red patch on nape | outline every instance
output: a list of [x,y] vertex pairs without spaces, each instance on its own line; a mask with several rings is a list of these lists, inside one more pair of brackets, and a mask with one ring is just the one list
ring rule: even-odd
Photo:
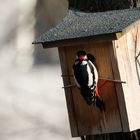
[[85,56],[80,56],[79,58],[81,61],[85,60]]

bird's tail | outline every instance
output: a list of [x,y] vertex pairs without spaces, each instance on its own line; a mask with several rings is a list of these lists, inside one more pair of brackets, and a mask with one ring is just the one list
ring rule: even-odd
[[86,102],[88,105],[92,105],[93,103],[93,94],[92,96],[91,92],[89,88],[85,88],[85,90],[81,90],[81,94],[84,98]]
[[99,94],[98,89],[98,87],[96,87],[95,98],[95,104],[101,111],[105,111],[105,104],[103,100]]
[[102,112],[104,110],[105,112],[105,104],[103,100],[99,94],[98,89],[98,87],[96,87],[96,90],[94,95],[93,93],[93,89],[91,92],[91,89],[87,87],[87,89],[86,87],[82,88],[81,93],[81,94],[84,98],[88,105],[94,105],[100,109]]

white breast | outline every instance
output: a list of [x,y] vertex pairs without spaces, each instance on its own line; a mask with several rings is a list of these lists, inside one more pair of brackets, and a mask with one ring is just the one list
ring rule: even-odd
[[86,65],[87,63],[87,61],[82,61],[81,65]]

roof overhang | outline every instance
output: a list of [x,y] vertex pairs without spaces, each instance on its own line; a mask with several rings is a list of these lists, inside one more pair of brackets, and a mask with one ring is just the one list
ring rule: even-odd
[[59,24],[55,27],[51,29],[38,38],[37,40],[32,43],[34,44],[43,44],[44,49],[45,48],[56,47],[65,46],[69,46],[79,44],[83,44],[88,42],[116,40],[124,34],[130,30],[139,23],[140,23],[140,8],[135,8],[135,9],[115,10],[106,12],[90,13],[84,13],[82,12],[69,10],[68,14],[67,15],[60,24]]

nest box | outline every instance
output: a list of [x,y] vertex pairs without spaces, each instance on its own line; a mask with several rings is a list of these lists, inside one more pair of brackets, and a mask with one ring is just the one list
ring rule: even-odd
[[[62,72],[62,76],[64,84],[67,105],[72,136],[75,137],[85,135],[93,135],[106,133],[123,132],[129,132],[135,130],[140,129],[140,9],[139,8],[135,9],[117,10],[107,12],[91,13],[87,13],[69,10],[67,15],[60,24],[50,30],[44,34],[33,43],[36,44],[41,43],[44,48],[58,47],[61,65]],[[76,53],[80,50],[83,50],[95,56],[98,68],[99,78],[100,78],[98,83],[99,91],[104,101],[106,106],[106,110],[102,112],[94,106],[89,106],[80,95],[80,92],[76,86],[74,86],[74,80],[72,74],[72,66],[74,62]]]

